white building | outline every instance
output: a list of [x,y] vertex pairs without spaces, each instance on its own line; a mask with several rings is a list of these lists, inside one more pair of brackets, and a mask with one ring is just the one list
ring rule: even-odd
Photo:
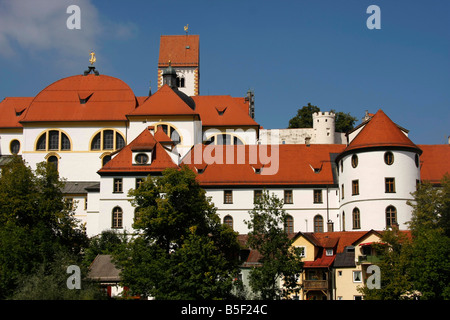
[[222,220],[242,235],[249,231],[243,220],[249,220],[248,211],[253,208],[253,199],[266,189],[284,200],[284,207],[290,216],[285,226],[290,233],[384,229],[396,223],[403,230],[411,216],[411,208],[406,204],[419,181],[429,180],[436,184],[449,169],[450,145],[417,146],[408,137],[406,131],[392,122],[381,110],[347,134],[334,133],[334,113],[314,114],[314,127],[310,129],[276,130],[262,130],[254,118],[254,97],[250,91],[243,97],[199,95],[199,36],[162,36],[158,69],[160,81],[156,93],[137,98],[130,87],[120,79],[100,74],[93,66],[82,74],[61,79],[44,88],[36,97],[18,98],[5,98],[0,104],[0,166],[13,154],[18,154],[34,168],[38,162],[47,161],[57,165],[60,175],[68,180],[64,194],[76,204],[76,216],[85,224],[89,237],[109,229],[133,231],[134,209],[131,205],[127,190],[137,187],[141,179],[149,175],[159,176],[165,168],[187,164],[196,172],[198,181],[211,197]]

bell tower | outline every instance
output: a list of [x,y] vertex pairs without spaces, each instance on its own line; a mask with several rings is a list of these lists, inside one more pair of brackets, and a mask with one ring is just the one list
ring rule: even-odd
[[160,43],[158,69],[158,89],[164,84],[163,79],[164,70],[169,67],[169,62],[170,60],[170,65],[176,74],[176,87],[182,92],[189,96],[199,95],[199,81],[200,77],[199,68],[199,35],[188,35],[186,31],[186,35],[170,35],[161,36]]

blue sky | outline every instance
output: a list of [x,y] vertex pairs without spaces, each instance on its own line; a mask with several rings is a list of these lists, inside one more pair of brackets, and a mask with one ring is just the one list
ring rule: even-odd
[[[89,51],[95,50],[97,58],[96,66],[100,73],[120,78],[130,86],[137,96],[147,95],[150,81],[154,92],[156,87],[159,40],[161,35],[184,34],[183,26],[189,23],[189,34],[200,34],[200,95],[228,94],[234,96],[244,96],[249,87],[255,91],[256,119],[264,128],[285,128],[298,109],[310,102],[325,111],[332,109],[349,113],[360,120],[367,109],[374,114],[380,108],[396,123],[410,130],[410,137],[416,144],[444,144],[450,134],[450,1],[434,0],[407,1],[399,0],[317,0],[313,1],[199,0],[180,1],[104,0],[0,0],[0,99],[9,96],[33,96],[53,82],[61,78],[81,73],[88,67]],[[77,4],[81,10],[81,30],[67,30],[66,22],[70,15],[65,11],[70,4]],[[370,15],[365,12],[370,5],[378,5],[381,11],[381,29],[368,30],[366,22]]]

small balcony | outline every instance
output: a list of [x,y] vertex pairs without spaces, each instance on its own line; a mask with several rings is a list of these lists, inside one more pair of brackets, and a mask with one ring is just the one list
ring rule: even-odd
[[328,284],[328,280],[304,280],[303,283],[303,288],[306,290],[328,290],[329,288]]
[[381,257],[380,256],[372,255],[361,255],[359,256],[358,257],[358,263],[361,264],[375,264],[381,261]]

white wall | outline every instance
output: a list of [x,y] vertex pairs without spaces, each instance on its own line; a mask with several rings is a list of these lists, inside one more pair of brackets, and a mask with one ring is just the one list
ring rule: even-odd
[[[406,201],[412,199],[411,192],[416,191],[416,180],[420,180],[420,172],[415,163],[415,152],[399,151],[392,150],[394,157],[394,163],[390,165],[385,164],[384,159],[385,151],[358,152],[358,165],[355,169],[351,165],[351,160],[352,154],[347,155],[342,159],[343,167],[343,173],[339,167],[339,184],[340,188],[344,183],[344,199],[340,199],[340,223],[342,223],[342,212],[345,212],[345,231],[353,230],[352,225],[352,212],[355,207],[359,207],[361,220],[361,230],[382,230],[386,228],[385,209],[390,205],[396,206],[397,212],[397,218],[401,229],[406,229],[407,227],[405,223],[411,219],[412,208],[406,204]],[[395,178],[395,193],[385,193],[385,177]],[[352,195],[352,180],[359,180],[359,195]]]

